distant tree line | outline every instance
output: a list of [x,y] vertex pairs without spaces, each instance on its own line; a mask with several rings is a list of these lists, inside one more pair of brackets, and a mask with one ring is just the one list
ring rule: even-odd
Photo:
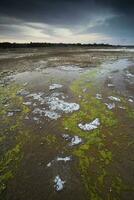
[[93,43],[95,44],[89,44],[73,43],[74,44],[70,43],[66,44],[67,43],[45,43],[47,42],[41,43],[34,42],[26,43],[15,43],[5,42],[1,42],[0,44],[0,48],[37,48],[41,47],[39,48],[48,47],[90,47],[95,48],[108,47],[106,48],[115,47],[134,47],[134,46],[127,46],[113,45],[101,43],[99,44]]

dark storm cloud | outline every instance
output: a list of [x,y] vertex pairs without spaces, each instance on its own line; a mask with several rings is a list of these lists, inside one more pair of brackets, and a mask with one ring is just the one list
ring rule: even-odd
[[116,13],[127,15],[133,15],[134,7],[134,1],[130,0],[77,0],[25,0],[21,1],[17,0],[2,0],[0,6],[0,13],[1,13],[18,18],[30,21],[42,22],[51,23],[68,23],[66,24],[73,23],[78,23],[79,20],[84,18],[94,12],[99,12],[99,11],[104,9],[104,8],[112,10]]
[[[48,38],[48,40],[56,40],[56,37],[62,35],[66,37],[66,41],[73,41],[73,36],[70,40],[71,35],[75,34],[81,41],[86,42],[90,41],[87,34],[91,34],[91,38],[100,38],[95,34],[100,34],[100,36],[106,36],[106,42],[108,38],[113,38],[113,41],[121,37],[123,41],[129,41],[124,39],[130,37],[131,41],[133,36],[134,30],[133,26],[134,20],[134,0],[25,0],[21,1],[17,0],[1,0],[0,7],[0,34],[1,38],[4,38],[4,34],[9,36],[11,35],[16,37],[17,33],[26,39],[27,34],[32,39],[34,40],[30,34],[33,32],[33,36],[36,40],[38,36],[43,39]],[[94,33],[96,37],[92,37]],[[85,40],[83,40],[85,34]],[[111,39],[108,40],[111,42]]]

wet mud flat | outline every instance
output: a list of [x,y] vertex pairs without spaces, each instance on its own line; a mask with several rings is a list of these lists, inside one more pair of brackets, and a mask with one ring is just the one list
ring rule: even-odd
[[26,199],[39,200],[63,199],[98,200],[134,200],[134,194],[134,129],[134,51],[124,50],[94,50],[82,48],[69,49],[67,48],[61,48],[57,49],[11,50],[0,53],[0,155],[0,199],[11,200],[22,200]]

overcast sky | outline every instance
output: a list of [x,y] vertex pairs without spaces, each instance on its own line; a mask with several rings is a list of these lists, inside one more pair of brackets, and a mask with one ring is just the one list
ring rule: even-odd
[[84,43],[98,43],[125,44],[134,44],[134,0],[19,0],[0,0],[0,41],[2,42],[6,41],[15,42],[54,42],[75,43],[79,42]]

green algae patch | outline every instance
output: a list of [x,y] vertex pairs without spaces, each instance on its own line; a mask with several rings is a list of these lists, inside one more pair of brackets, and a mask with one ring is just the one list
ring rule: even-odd
[[22,149],[22,140],[21,142],[16,144],[15,146],[10,149],[3,155],[1,160],[0,163],[0,175],[1,173],[0,178],[0,194],[6,189],[8,181],[13,178],[19,165],[21,160],[22,160],[23,156]]
[[[29,137],[29,131],[25,128],[24,123],[24,119],[29,112],[30,111],[28,107],[24,105],[23,104],[23,98],[17,95],[18,90],[22,89],[21,88],[20,86],[15,84],[11,84],[10,86],[0,87],[0,122],[1,120],[0,129],[0,145],[1,143],[0,149],[1,153],[0,158],[0,194],[6,189],[8,181],[14,177],[17,169],[23,157],[23,147],[27,141]],[[13,113],[11,116],[7,114],[9,113]]]
[[134,109],[132,107],[128,106],[127,105],[126,110],[127,114],[129,118],[133,120],[134,118]]
[[[105,178],[107,173],[107,166],[112,162],[113,158],[112,152],[108,149],[106,144],[107,138],[111,136],[112,135],[110,131],[112,127],[113,128],[117,127],[118,121],[110,110],[107,110],[105,105],[100,101],[95,99],[95,98],[88,95],[86,95],[85,99],[89,101],[84,102],[80,102],[80,111],[79,111],[64,119],[63,123],[64,125],[72,135],[78,135],[83,138],[84,143],[79,147],[73,150],[73,154],[78,158],[79,168],[81,174],[82,180],[88,195],[91,200],[99,199],[103,199],[101,197],[104,191],[104,186]],[[85,131],[81,130],[78,126],[79,123],[87,123],[92,121],[96,118],[99,118],[101,124],[100,125],[96,130],[89,131]],[[95,167],[97,171],[93,172]]]
[[58,142],[58,141],[55,135],[49,134],[49,135],[42,137],[42,141],[44,142],[49,146],[54,146],[59,143]]

